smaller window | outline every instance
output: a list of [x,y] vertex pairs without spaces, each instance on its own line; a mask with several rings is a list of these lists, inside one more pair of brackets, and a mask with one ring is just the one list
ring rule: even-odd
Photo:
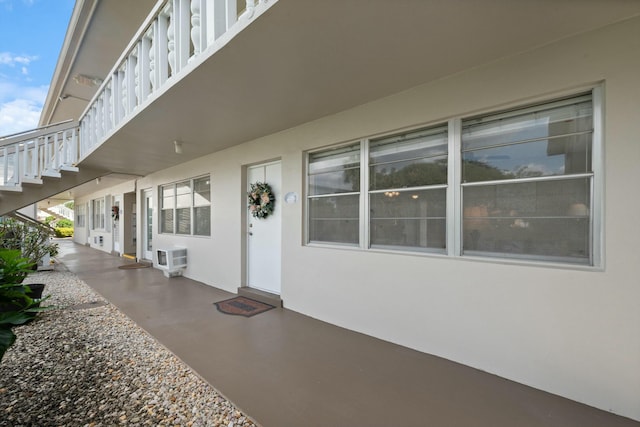
[[191,181],[184,181],[176,184],[176,234],[191,234],[191,210],[192,204]]
[[92,200],[93,230],[105,230],[105,202],[104,198],[101,198]]
[[84,204],[78,204],[80,205],[75,205],[76,217],[76,227],[84,227],[86,224],[86,205]]
[[210,189],[210,177],[201,177],[203,178],[194,179],[193,204],[194,218],[194,227],[193,234],[197,235],[208,236],[210,235],[211,226]]
[[418,250],[432,250],[444,252],[446,248],[446,205],[448,146],[447,125],[410,133],[372,140],[369,145],[369,181],[370,243],[371,247],[385,247]]
[[186,180],[171,184],[162,185],[159,190],[161,203],[160,212],[160,219],[161,233],[173,234],[210,236],[210,220],[210,176],[197,178]]
[[360,144],[309,154],[308,178],[309,242],[326,242],[352,244],[358,245],[359,241],[360,171]]
[[161,216],[160,220],[161,228],[161,233],[174,233],[174,220],[175,198],[175,189],[173,184],[161,186],[160,194],[161,206]]

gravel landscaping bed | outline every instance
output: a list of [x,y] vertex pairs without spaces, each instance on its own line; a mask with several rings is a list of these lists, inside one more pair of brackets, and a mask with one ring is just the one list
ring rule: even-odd
[[254,423],[170,352],[71,273],[59,271],[32,273],[24,283],[46,283],[44,295],[52,295],[45,305],[55,305],[57,309],[39,314],[36,320],[14,329],[18,338],[0,363],[0,426],[102,426],[125,425],[254,427]]

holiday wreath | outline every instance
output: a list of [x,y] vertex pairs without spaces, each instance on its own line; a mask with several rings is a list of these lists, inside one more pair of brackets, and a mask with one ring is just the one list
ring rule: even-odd
[[268,183],[257,182],[250,185],[250,190],[247,194],[248,196],[248,207],[253,217],[260,218],[265,218],[273,212],[275,204],[275,197],[271,188]]

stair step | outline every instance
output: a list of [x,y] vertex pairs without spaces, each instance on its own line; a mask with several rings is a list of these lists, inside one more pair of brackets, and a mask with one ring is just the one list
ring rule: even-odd
[[16,185],[0,185],[0,191],[23,192],[22,191],[22,186]]
[[43,184],[43,180],[39,178],[29,178],[23,177],[22,180],[22,184],[34,184],[39,185]]
[[74,172],[78,172],[80,168],[76,167],[67,165],[64,165],[60,167],[60,171]]
[[246,297],[255,300],[278,307],[283,307],[282,301],[279,295],[267,292],[249,287],[239,287],[237,291],[238,295]]
[[48,177],[57,178],[61,178],[61,174],[60,172],[52,171],[48,170],[50,171],[43,171],[41,174],[41,176]]

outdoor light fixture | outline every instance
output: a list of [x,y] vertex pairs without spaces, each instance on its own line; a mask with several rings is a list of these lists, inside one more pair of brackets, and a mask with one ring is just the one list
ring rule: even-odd
[[69,94],[63,94],[57,99],[60,101],[67,100],[65,99],[72,98],[77,99],[88,102],[91,100],[89,99],[84,98]]
[[92,87],[101,85],[103,81],[102,79],[95,77],[79,74],[78,74],[73,77],[74,81],[78,84],[82,86]]
[[182,146],[182,142],[177,140],[174,140],[173,143],[174,143],[175,153],[177,154],[181,154],[183,153]]

